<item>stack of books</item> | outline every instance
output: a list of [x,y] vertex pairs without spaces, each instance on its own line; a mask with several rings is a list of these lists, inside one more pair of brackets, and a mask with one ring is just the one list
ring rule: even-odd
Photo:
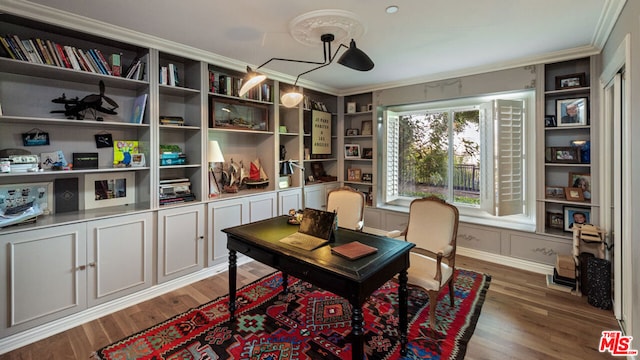
[[159,191],[159,197],[160,205],[174,204],[195,201],[196,199],[195,195],[191,191],[191,184],[189,178],[179,178],[177,179],[172,179],[160,180]]
[[184,120],[182,117],[178,116],[160,116],[160,124],[163,125],[184,126]]

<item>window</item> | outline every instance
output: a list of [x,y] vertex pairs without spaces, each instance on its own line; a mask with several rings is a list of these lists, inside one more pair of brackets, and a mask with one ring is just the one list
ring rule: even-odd
[[533,181],[525,181],[527,173],[532,173],[533,159],[527,159],[527,147],[533,145],[532,137],[525,142],[528,125],[526,119],[532,119],[533,90],[523,93],[419,104],[389,107],[384,116],[385,141],[380,144],[384,155],[384,165],[381,169],[383,203],[389,206],[408,206],[412,199],[435,194],[459,207],[461,215],[487,217],[533,224],[534,210],[533,194],[534,190]]

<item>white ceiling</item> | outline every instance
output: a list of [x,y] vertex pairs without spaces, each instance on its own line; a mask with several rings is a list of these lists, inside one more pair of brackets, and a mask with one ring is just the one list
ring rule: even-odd
[[[358,89],[375,89],[403,83],[412,83],[538,62],[542,59],[560,57],[569,53],[593,53],[601,48],[625,0],[327,0],[318,1],[302,0],[107,0],[35,0],[30,2],[41,4],[211,52],[255,67],[272,57],[317,61],[323,61],[322,44],[312,48],[295,41],[289,33],[289,23],[300,14],[323,9],[342,9],[356,14],[367,30],[362,36],[355,39],[358,47],[367,53],[375,63],[374,70],[367,72],[351,70],[336,63],[303,76],[300,80],[319,83],[340,93],[352,92]],[[266,70],[286,74],[292,78],[314,66],[285,62],[270,62]],[[393,15],[384,12],[388,5],[399,5],[399,11]]]

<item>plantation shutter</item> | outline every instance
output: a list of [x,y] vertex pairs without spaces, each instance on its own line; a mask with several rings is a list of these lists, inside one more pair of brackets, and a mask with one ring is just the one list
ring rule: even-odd
[[384,118],[386,126],[386,141],[384,145],[384,150],[386,154],[386,159],[387,163],[385,176],[386,182],[385,201],[390,201],[398,197],[399,189],[399,116],[395,113],[388,110],[384,112]]
[[493,132],[493,102],[480,104],[480,129],[481,135],[480,148],[480,162],[481,166],[480,177],[480,205],[481,209],[492,215],[496,215],[495,188],[494,184],[495,182],[494,139]]
[[493,113],[495,118],[495,175],[496,211],[495,215],[500,216],[519,214],[523,213],[524,200],[523,173],[524,166],[523,149],[524,102],[520,100],[495,100]]

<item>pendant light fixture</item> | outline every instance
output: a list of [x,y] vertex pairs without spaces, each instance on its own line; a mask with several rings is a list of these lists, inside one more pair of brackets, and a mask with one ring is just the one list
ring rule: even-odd
[[[302,92],[296,90],[298,79],[303,75],[329,65],[333,62],[342,46],[347,49],[338,60],[339,64],[358,71],[368,71],[374,68],[374,64],[367,54],[357,48],[354,38],[364,34],[364,27],[353,13],[341,10],[317,10],[297,17],[291,22],[290,27],[292,35],[295,39],[304,44],[311,45],[317,44],[318,35],[323,46],[323,62],[299,60],[275,57],[270,59],[256,68],[256,71],[274,60],[320,65],[316,67],[298,74],[291,90],[282,94],[281,103],[287,107],[295,107],[303,100]],[[266,79],[265,75],[258,73],[247,66],[247,75],[239,92],[240,97]],[[351,38],[349,47],[341,43],[333,54],[331,44],[336,38],[336,33],[341,41]]]

